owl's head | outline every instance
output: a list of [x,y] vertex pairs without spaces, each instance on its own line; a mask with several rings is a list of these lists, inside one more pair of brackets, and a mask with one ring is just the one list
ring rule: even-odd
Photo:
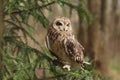
[[63,32],[73,31],[72,30],[71,23],[69,19],[65,17],[59,17],[55,19],[52,24],[52,27],[58,31]]

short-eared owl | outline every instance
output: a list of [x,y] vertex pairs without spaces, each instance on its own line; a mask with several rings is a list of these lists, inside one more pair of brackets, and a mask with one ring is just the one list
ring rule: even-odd
[[[71,23],[69,19],[65,17],[59,17],[55,19],[51,24],[48,29],[48,31],[46,37],[46,42],[48,49],[52,52],[62,60],[66,62],[66,65],[71,65],[69,66],[73,67],[80,66],[78,65],[83,63],[84,54],[83,56],[83,49],[84,49],[80,43],[76,40],[73,34],[73,29],[72,31]],[[64,68],[66,67],[68,66],[64,66]]]

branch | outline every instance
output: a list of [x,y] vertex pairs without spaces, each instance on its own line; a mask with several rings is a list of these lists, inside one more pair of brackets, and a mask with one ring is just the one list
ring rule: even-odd
[[[52,64],[62,66],[65,64],[63,62],[57,59],[55,60],[46,55],[42,52],[36,49],[29,46],[24,43],[19,41],[12,37],[8,36],[7,36],[3,38],[5,39],[4,40],[7,42],[13,43],[17,45],[16,46],[20,47],[21,48],[25,48],[26,46],[27,50],[28,50],[38,54],[38,56],[42,56],[46,58],[49,62],[52,62]],[[54,56],[53,54],[52,56]]]
[[[21,14],[19,13],[30,11],[36,9],[41,9],[51,5],[55,3],[55,1],[53,1],[49,3],[41,6],[31,8],[27,10],[20,10],[11,12],[10,14]],[[8,14],[6,11],[5,14]]]

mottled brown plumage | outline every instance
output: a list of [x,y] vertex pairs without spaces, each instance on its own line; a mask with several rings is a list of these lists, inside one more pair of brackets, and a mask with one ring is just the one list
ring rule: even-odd
[[48,30],[48,32],[46,38],[46,43],[49,50],[51,51],[57,56],[61,59],[66,62],[66,64],[71,66],[74,67],[78,66],[78,65],[83,63],[83,57],[84,59],[83,50],[84,48],[82,46],[74,37],[72,29],[70,20],[67,18],[63,17],[59,17],[55,19],[50,26]]

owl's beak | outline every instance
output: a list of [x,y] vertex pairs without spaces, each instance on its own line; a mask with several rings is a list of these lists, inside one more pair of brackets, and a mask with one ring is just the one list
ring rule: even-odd
[[64,28],[63,30],[65,31],[67,29]]
[[62,31],[68,31],[67,26],[61,26],[60,29]]
[[64,28],[64,31],[67,31],[68,30],[66,25]]

